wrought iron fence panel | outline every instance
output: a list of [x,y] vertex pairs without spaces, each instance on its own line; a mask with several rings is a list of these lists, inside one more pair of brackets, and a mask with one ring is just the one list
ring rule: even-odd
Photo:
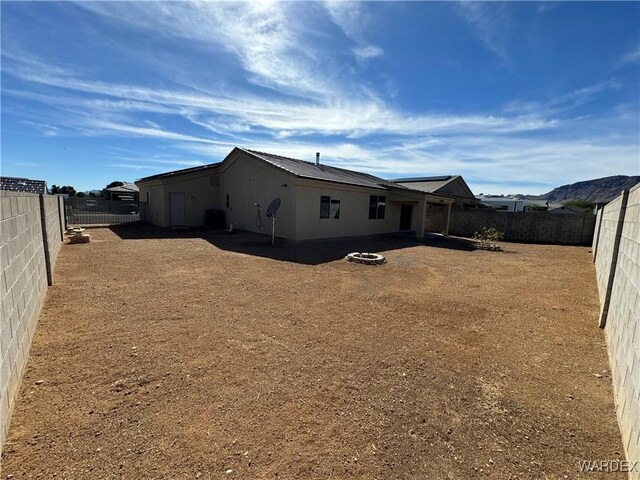
[[85,197],[80,198],[76,197],[65,198],[65,214],[67,225],[73,226],[80,225],[110,225],[142,222],[146,221],[147,207],[146,202],[139,202],[127,200],[106,200],[97,198]]

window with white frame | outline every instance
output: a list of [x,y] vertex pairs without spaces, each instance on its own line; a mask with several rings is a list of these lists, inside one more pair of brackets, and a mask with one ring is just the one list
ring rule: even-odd
[[320,219],[339,219],[340,211],[340,199],[336,197],[324,196],[320,196]]
[[386,201],[386,196],[379,196],[373,195],[370,196],[369,209],[369,219],[384,219],[385,215]]

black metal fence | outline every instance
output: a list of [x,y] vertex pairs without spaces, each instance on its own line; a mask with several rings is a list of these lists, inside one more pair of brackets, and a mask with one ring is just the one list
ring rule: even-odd
[[74,197],[70,198],[65,198],[65,214],[67,225],[108,225],[134,223],[146,221],[147,217],[147,204],[144,202],[139,202],[124,200],[108,200],[86,197]]

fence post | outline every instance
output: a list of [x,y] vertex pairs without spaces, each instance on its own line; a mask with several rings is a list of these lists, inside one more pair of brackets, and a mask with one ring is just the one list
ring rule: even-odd
[[41,225],[43,241],[44,254],[46,271],[47,277],[47,281],[49,286],[53,285],[53,280],[51,268],[51,261],[49,251],[49,242],[46,225],[46,213],[44,205],[44,194],[39,194]]
[[57,197],[57,206],[58,218],[60,230],[60,241],[62,242],[64,239],[64,229],[63,202],[61,202],[62,197],[58,196]]
[[[617,264],[620,244],[624,222],[629,193],[628,189],[622,191],[622,198],[620,210],[618,215],[618,219],[609,273],[602,310],[599,321],[599,327],[605,329],[608,312]],[[604,217],[604,209],[602,215]]]
[[593,249],[593,261],[595,264],[600,237],[600,235],[604,212],[604,206],[599,206],[596,214],[597,216],[599,212],[598,222],[597,226],[595,230],[595,243]]

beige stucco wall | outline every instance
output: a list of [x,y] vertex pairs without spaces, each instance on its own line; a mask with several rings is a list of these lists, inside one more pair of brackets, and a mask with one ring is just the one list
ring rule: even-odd
[[[219,192],[221,209],[225,212],[226,221],[227,225],[233,224],[234,228],[271,235],[271,219],[267,218],[265,213],[271,201],[277,197],[281,198],[281,205],[276,216],[276,236],[295,240],[296,190],[295,177],[242,153],[238,152],[234,157],[228,159],[221,171]],[[261,218],[263,226],[259,226],[257,210],[255,203],[259,203],[262,208]],[[229,193],[229,208],[226,207],[226,197]]]
[[[401,202],[414,203],[412,229],[416,229],[422,213],[422,206],[416,201],[420,194],[416,195],[400,196],[387,191],[348,185],[340,185],[317,181],[298,179],[298,207],[296,215],[296,240],[303,240],[321,238],[330,238],[347,236],[370,235],[395,232],[399,231]],[[336,197],[340,199],[340,219],[327,219],[320,218],[320,196]],[[377,195],[386,196],[386,210],[384,219],[368,219],[370,195]]]
[[198,175],[194,174],[173,179],[164,180],[167,223],[170,223],[170,210],[169,197],[171,193],[185,193],[185,225],[191,227],[204,226],[206,218],[205,215],[206,210],[220,209],[219,190],[216,179],[219,177],[211,172],[205,173],[203,172]]
[[165,215],[165,200],[164,187],[160,181],[140,183],[139,186],[140,200],[144,202],[148,200],[147,209],[147,221],[155,225],[163,227],[168,226],[168,219]]
[[[150,192],[150,201],[148,219],[153,224],[164,227],[170,226],[169,193],[174,192],[185,193],[185,218],[187,226],[202,226],[205,222],[205,210],[215,209],[224,211],[227,225],[233,224],[234,228],[267,235],[271,235],[271,221],[265,214],[268,205],[275,198],[281,198],[281,206],[277,213],[276,236],[293,240],[379,234],[399,231],[401,203],[413,204],[412,230],[419,231],[424,222],[424,194],[389,191],[299,178],[239,151],[229,158],[219,168],[146,182],[139,182],[141,200],[146,202],[146,193]],[[320,219],[320,196],[340,197],[340,219]],[[368,218],[370,195],[387,196],[385,218],[372,220]],[[255,203],[260,203],[262,210],[259,223]],[[216,176],[217,182],[211,182],[211,176]],[[229,194],[229,207],[225,204]]]
[[185,194],[185,225],[192,227],[203,226],[205,222],[205,211],[213,209],[221,209],[220,194],[218,184],[219,180],[211,180],[211,178],[218,179],[218,173],[214,170],[207,170],[188,174],[146,182],[138,183],[141,201],[147,201],[147,192],[149,192],[148,222],[163,227],[170,227],[169,194],[173,192]]

